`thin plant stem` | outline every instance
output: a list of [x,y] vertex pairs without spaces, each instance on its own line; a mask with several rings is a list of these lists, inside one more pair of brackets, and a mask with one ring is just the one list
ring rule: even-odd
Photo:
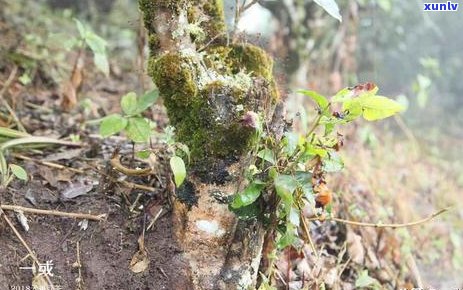
[[333,221],[349,225],[365,227],[386,228],[392,228],[392,229],[408,227],[420,225],[425,223],[446,212],[452,208],[450,207],[439,210],[436,212],[425,218],[415,221],[407,223],[391,224],[373,223],[359,222],[332,217],[333,218],[324,218],[322,217],[310,218],[309,221]]

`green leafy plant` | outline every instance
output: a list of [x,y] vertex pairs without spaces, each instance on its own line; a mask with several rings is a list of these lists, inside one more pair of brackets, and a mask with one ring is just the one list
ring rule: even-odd
[[13,179],[15,177],[21,180],[26,181],[28,180],[28,176],[27,173],[24,168],[18,165],[10,163],[11,164],[7,164],[6,160],[3,154],[4,153],[0,153],[0,168],[1,182],[0,186],[3,188],[7,188],[9,184]]
[[[133,92],[128,93],[122,97],[120,103],[124,115],[118,114],[113,114],[106,117],[101,120],[100,129],[100,134],[105,138],[118,133],[124,131],[128,138],[134,142],[141,143],[147,143],[152,133],[152,122],[141,115],[144,111],[154,104],[159,96],[158,90],[153,90],[139,97]],[[174,140],[174,133],[172,127],[167,127],[163,134],[159,137],[168,145],[168,150],[172,155],[169,162],[174,178],[175,183],[177,187],[181,186],[186,177],[186,166],[183,157],[190,158],[190,153],[187,146]],[[152,150],[141,150],[135,154],[142,159],[148,158]]]
[[69,142],[46,137],[32,136],[26,133],[8,128],[0,127],[0,188],[6,188],[15,177],[26,182],[28,179],[28,175],[24,168],[18,165],[11,163],[7,163],[6,157],[9,150],[21,148],[46,146],[51,144],[64,145],[76,145],[76,143]]
[[345,88],[330,99],[313,91],[303,90],[298,91],[313,100],[317,106],[317,115],[311,126],[305,134],[298,134],[294,132],[286,132],[282,140],[278,142],[269,135],[261,134],[258,149],[252,153],[253,161],[245,173],[248,185],[245,189],[235,195],[229,206],[240,218],[262,218],[276,234],[276,245],[279,250],[289,246],[297,247],[304,241],[308,243],[308,233],[303,234],[306,227],[305,213],[310,212],[316,215],[325,211],[330,214],[331,191],[325,179],[326,174],[341,171],[344,165],[342,159],[338,153],[343,144],[342,135],[336,130],[338,126],[347,124],[361,117],[368,121],[381,120],[404,110],[400,104],[391,99],[377,95],[378,89],[374,84],[369,83],[349,88]]
[[183,183],[186,177],[187,172],[186,171],[185,158],[189,163],[190,157],[190,152],[188,146],[182,143],[175,141],[174,134],[174,127],[168,126],[161,135],[161,139],[164,143],[168,145],[168,150],[172,155],[169,161],[170,167],[174,176],[174,181],[177,187],[180,187]]
[[106,50],[107,42],[102,38],[95,33],[88,27],[86,26],[77,19],[74,19],[75,23],[80,35],[76,42],[79,43],[80,48],[85,48],[85,46],[89,47],[93,53],[94,57],[94,63],[97,68],[103,73],[107,76],[109,76],[109,64],[107,55]]
[[100,125],[100,133],[104,138],[118,133],[122,131],[134,142],[148,142],[151,132],[151,126],[150,121],[142,117],[141,113],[151,106],[156,101],[159,96],[158,90],[153,90],[139,97],[133,92],[128,93],[122,97],[120,103],[124,115],[114,114],[108,116],[103,119]]

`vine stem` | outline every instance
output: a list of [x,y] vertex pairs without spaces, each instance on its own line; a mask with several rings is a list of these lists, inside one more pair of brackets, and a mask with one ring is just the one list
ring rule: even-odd
[[324,218],[320,217],[307,219],[310,221],[322,221],[329,220],[334,221],[345,224],[364,227],[387,228],[394,228],[392,229],[401,228],[415,226],[423,224],[448,211],[452,208],[451,207],[447,207],[436,212],[425,218],[415,221],[407,223],[395,224],[370,223],[363,222],[359,222],[332,217],[333,218]]
[[319,114],[318,115],[314,121],[312,126],[308,132],[307,131],[306,137],[309,137],[315,130],[318,126],[320,122],[322,115],[321,113]]

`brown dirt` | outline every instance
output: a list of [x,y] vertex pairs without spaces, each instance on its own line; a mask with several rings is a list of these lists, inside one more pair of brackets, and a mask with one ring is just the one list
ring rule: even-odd
[[[60,286],[64,289],[77,289],[78,270],[72,266],[77,259],[77,242],[80,242],[80,251],[82,267],[82,278],[87,289],[173,289],[171,281],[179,279],[175,275],[178,264],[177,254],[180,250],[173,244],[170,215],[165,215],[157,221],[153,230],[147,232],[145,236],[145,245],[151,261],[149,267],[145,272],[138,274],[132,273],[129,267],[130,260],[138,249],[137,240],[142,227],[142,220],[140,216],[132,218],[128,215],[128,211],[120,206],[120,198],[108,195],[102,192],[91,192],[84,196],[79,196],[71,201],[41,202],[36,205],[37,208],[50,209],[72,212],[108,213],[108,221],[100,222],[90,222],[87,230],[81,230],[77,220],[66,218],[46,216],[28,215],[30,230],[25,233],[11,212],[7,213],[27,243],[36,253],[40,261],[53,260],[52,279],[55,286]],[[18,267],[30,266],[30,259],[22,260],[28,253],[15,236],[11,229],[2,222],[0,233],[0,289],[14,289],[14,287],[31,285],[32,275],[31,270],[23,270]],[[23,187],[7,193],[8,199],[3,201],[4,204],[9,203],[31,207],[25,199]],[[43,191],[43,189],[28,186],[27,190]],[[56,196],[60,195],[56,191],[50,193]]]

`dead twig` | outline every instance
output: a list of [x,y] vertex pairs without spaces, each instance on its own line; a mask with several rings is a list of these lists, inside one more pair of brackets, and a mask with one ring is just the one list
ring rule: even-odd
[[109,179],[110,181],[115,183],[119,183],[123,185],[128,188],[133,188],[147,191],[152,192],[156,191],[156,188],[142,185],[136,183],[130,182],[123,180],[119,180],[100,170],[94,167],[90,166],[90,168]]
[[366,227],[385,228],[392,228],[392,229],[408,227],[420,225],[425,223],[446,212],[452,208],[448,207],[440,210],[427,217],[420,220],[415,221],[407,223],[397,224],[393,224],[371,223],[359,222],[348,220],[342,219],[334,217],[330,218],[320,217],[310,218],[309,221],[323,221],[327,220],[330,221],[334,221],[345,224],[350,225]]
[[77,288],[79,290],[83,290],[84,288],[83,282],[84,284],[84,282],[82,278],[82,271],[81,269],[82,267],[80,255],[80,243],[81,242],[77,241],[76,248],[76,253],[77,259],[73,266],[78,268],[78,278],[76,279],[77,285],[78,283]]
[[138,194],[135,200],[131,206],[130,205],[129,211],[132,212],[133,212],[138,203],[140,199],[143,195],[142,193],[138,193]]
[[157,220],[158,220],[161,215],[162,211],[163,213],[163,209],[162,206],[156,215],[150,222],[146,229],[146,231],[150,230],[154,225]]
[[51,162],[38,160],[30,157],[15,153],[11,154],[16,158],[28,161],[30,161],[53,168],[59,169],[62,170],[67,170],[81,174],[85,174],[84,170],[74,168]]
[[72,213],[53,210],[47,210],[31,208],[13,205],[1,204],[0,207],[2,210],[6,210],[21,211],[28,213],[35,214],[49,215],[65,217],[82,219],[86,219],[96,221],[104,221],[107,217],[107,215],[105,214],[96,215],[79,213]]
[[306,221],[305,217],[301,215],[300,220],[301,218],[303,232],[305,237],[309,243],[311,247],[313,252],[318,256],[318,252],[317,251],[314,243],[311,237],[309,228]]

